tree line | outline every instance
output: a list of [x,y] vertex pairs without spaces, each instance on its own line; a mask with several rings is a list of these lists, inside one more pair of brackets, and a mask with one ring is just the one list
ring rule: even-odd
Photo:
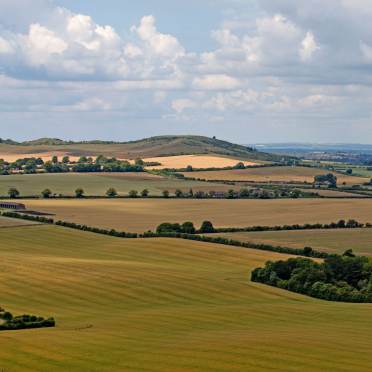
[[361,256],[357,257],[353,254],[352,250],[347,250],[342,256],[333,254],[326,257],[322,263],[318,263],[312,260],[303,258],[291,258],[286,261],[267,261],[264,268],[256,268],[251,275],[251,280],[299,293],[318,298],[331,301],[355,302],[359,303],[364,302],[372,302],[372,262],[369,258]]

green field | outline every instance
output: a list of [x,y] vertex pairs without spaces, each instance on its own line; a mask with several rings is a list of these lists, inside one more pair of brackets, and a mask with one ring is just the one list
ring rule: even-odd
[[4,332],[0,332],[0,370],[5,371],[250,371],[254,370],[297,371],[369,371],[372,361],[370,350],[372,342],[372,304],[335,303],[318,300],[249,281],[249,270],[262,265],[266,260],[284,258],[288,256],[252,250],[227,247],[204,243],[170,239],[124,240],[50,226],[36,226],[0,230],[0,249],[1,259],[0,282],[1,305],[13,313],[33,313],[43,316],[55,316],[57,328]]
[[168,190],[173,193],[178,188],[185,192],[192,188],[196,191],[208,191],[212,190],[221,191],[227,191],[232,186],[224,185],[218,185],[211,183],[192,181],[184,181],[173,178],[168,178],[154,175],[147,173],[65,173],[61,174],[40,174],[0,176],[0,195],[6,196],[10,187],[16,187],[23,196],[29,196],[40,195],[42,190],[49,188],[54,194],[74,195],[74,191],[79,187],[83,188],[87,195],[98,196],[103,196],[110,187],[115,188],[120,195],[127,195],[130,190],[136,190],[140,192],[144,189],[148,189],[152,195],[161,195],[163,190]]
[[162,222],[179,222],[192,221],[198,228],[204,220],[209,220],[217,227],[244,227],[256,225],[273,225],[319,223],[328,223],[342,219],[348,220],[352,218],[364,223],[372,221],[372,199],[276,199],[272,200],[224,199],[106,199],[73,199],[67,200],[55,199],[23,200],[28,209],[55,214],[54,218],[97,227],[112,228],[129,232],[142,232],[155,229]]
[[295,248],[302,248],[306,246],[310,246],[315,249],[328,252],[341,254],[348,249],[352,249],[356,254],[372,256],[372,229],[335,229],[329,230],[326,229],[322,230],[283,231],[253,232],[240,232],[232,233],[212,234],[212,236],[220,236],[231,239],[247,242],[260,243],[264,243],[278,246],[278,245]]

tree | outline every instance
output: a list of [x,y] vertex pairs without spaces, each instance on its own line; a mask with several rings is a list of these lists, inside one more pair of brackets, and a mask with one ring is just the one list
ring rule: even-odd
[[175,192],[175,196],[178,198],[184,197],[183,196],[183,192],[179,189],[178,188]]
[[162,223],[157,227],[156,231],[158,234],[165,233],[178,233],[182,232],[182,229],[180,224],[178,223],[173,223],[175,224],[169,223]]
[[346,174],[351,175],[352,175],[353,171],[351,168],[350,168],[346,170]]
[[169,194],[170,194],[168,190],[164,190],[162,193],[164,198],[169,198]]
[[132,191],[129,191],[129,197],[132,198],[137,198],[138,196],[138,191],[134,190],[130,190]]
[[106,196],[110,198],[116,197],[117,195],[117,191],[113,188],[109,188],[106,193]]
[[329,174],[317,175],[314,178],[314,183],[323,183],[328,184],[329,187],[337,187],[337,178],[334,174],[330,173]]
[[135,160],[135,165],[142,166],[142,168],[145,164],[145,162],[141,159],[139,158]]
[[42,197],[45,198],[50,198],[51,194],[52,196],[52,192],[51,190],[47,188],[48,189],[43,190],[41,193]]
[[58,162],[58,157],[57,156],[53,156],[52,158],[52,162],[53,164],[57,164]]
[[62,162],[63,164],[67,164],[71,161],[70,160],[69,156],[64,156],[62,159]]
[[215,232],[215,230],[212,223],[209,221],[204,221],[201,226],[200,230],[198,231],[201,233],[211,233]]
[[81,188],[77,188],[75,191],[75,197],[78,198],[83,198],[84,196],[84,190]]
[[233,189],[229,189],[226,195],[226,197],[229,199],[234,199],[235,197],[235,191]]
[[187,173],[188,172],[192,172],[193,171],[193,167],[190,165],[189,164],[186,168]]
[[233,167],[236,169],[245,169],[245,166],[243,162],[239,162]]
[[182,232],[188,234],[195,234],[196,230],[193,223],[188,221],[186,222],[184,222],[181,226]]
[[8,194],[10,198],[17,198],[20,194],[20,192],[15,188],[13,187],[8,190]]
[[86,156],[81,156],[78,161],[80,163],[84,163],[88,162],[88,160]]
[[149,196],[149,190],[147,189],[145,189],[141,191],[141,197],[145,197],[144,198]]

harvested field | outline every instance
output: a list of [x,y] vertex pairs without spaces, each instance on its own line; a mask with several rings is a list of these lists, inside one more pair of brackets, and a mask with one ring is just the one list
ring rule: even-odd
[[0,283],[1,305],[16,313],[33,313],[56,318],[57,328],[0,332],[0,352],[1,368],[5,371],[249,371],[329,370],[338,371],[369,371],[372,361],[370,347],[372,343],[372,305],[335,303],[318,300],[249,281],[250,271],[270,259],[275,260],[289,256],[203,243],[169,239],[125,240],[54,227],[40,226],[32,228],[0,230],[1,278]]
[[[188,172],[184,173],[184,176],[209,180],[223,180],[240,181],[263,182],[281,182],[286,183],[291,182],[302,183],[306,182],[311,184],[314,180],[314,176],[324,174],[330,173],[328,170],[306,167],[264,167],[262,168],[251,168],[239,170],[215,171]],[[352,176],[348,176],[332,172],[337,176],[339,185],[345,182],[347,184],[359,184],[369,182],[368,178]]]
[[36,225],[37,223],[35,222],[23,220],[16,219],[12,218],[8,218],[1,216],[0,217],[0,228],[17,227],[21,226]]
[[205,220],[211,220],[216,227],[243,227],[255,225],[279,225],[288,224],[323,223],[353,218],[361,222],[372,222],[372,199],[287,199],[265,200],[217,200],[203,199],[199,200],[191,199],[119,199],[80,200],[74,199],[70,200],[25,200],[24,202],[29,209],[56,214],[56,219],[60,219],[88,225],[122,230],[132,232],[142,232],[155,229],[161,222],[177,222],[192,221],[198,226]]
[[239,162],[243,162],[247,166],[251,166],[259,164],[259,163],[219,156],[205,155],[182,155],[178,156],[158,157],[143,159],[147,162],[157,162],[161,163],[161,166],[148,167],[148,169],[181,168],[185,168],[190,165],[194,168],[217,168],[230,167],[234,166]]
[[278,245],[295,248],[302,248],[306,246],[310,246],[315,249],[331,253],[341,254],[346,250],[351,248],[356,253],[362,255],[372,256],[372,229],[347,229],[323,230],[286,231],[252,232],[244,232],[217,234],[212,234],[212,236],[222,236],[226,238],[247,242],[260,243],[264,243],[274,245]]
[[212,190],[219,191],[227,191],[232,186],[194,181],[184,181],[173,178],[168,178],[154,175],[147,173],[64,173],[62,174],[40,174],[0,176],[0,195],[6,196],[10,187],[16,187],[23,196],[29,196],[40,195],[42,190],[49,188],[53,193],[71,196],[78,187],[82,187],[87,195],[101,196],[105,195],[107,189],[111,187],[115,188],[120,195],[127,195],[130,190],[136,190],[139,192],[144,189],[148,189],[152,195],[161,195],[163,190],[168,190],[173,193],[177,188],[187,192],[191,188],[195,191],[208,191]]

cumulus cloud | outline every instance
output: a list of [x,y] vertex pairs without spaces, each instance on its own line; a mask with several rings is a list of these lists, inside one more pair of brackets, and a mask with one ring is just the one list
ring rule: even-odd
[[[255,14],[236,11],[226,13],[226,19],[210,33],[211,45],[200,52],[189,51],[164,25],[158,25],[153,15],[145,15],[125,33],[121,34],[110,25],[100,25],[89,15],[75,13],[67,9],[56,6],[52,0],[1,0],[0,8],[0,110],[19,112],[51,111],[60,113],[73,112],[121,112],[127,115],[139,113],[145,116],[195,118],[215,118],[216,111],[219,118],[240,118],[246,115],[303,115],[341,115],[368,113],[372,94],[370,90],[372,79],[368,73],[372,60],[372,25],[369,21],[372,14],[372,2],[365,0],[336,0],[322,1],[262,0],[256,2]],[[237,9],[242,2],[235,2],[230,6]],[[345,30],[340,38],[340,29]]]

